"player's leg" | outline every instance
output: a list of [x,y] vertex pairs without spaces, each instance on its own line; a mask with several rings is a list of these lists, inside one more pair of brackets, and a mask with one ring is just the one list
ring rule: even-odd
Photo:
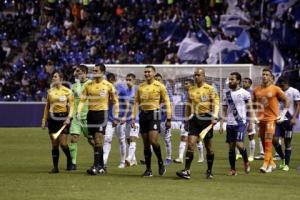
[[[206,178],[208,179],[212,179],[213,177],[212,170],[214,159],[214,152],[212,143],[213,133],[213,127],[207,134],[204,139],[204,144],[206,149],[207,155],[206,153],[207,165],[207,169]],[[203,120],[201,124],[201,131],[211,124],[211,121],[210,116],[206,116],[207,119]]]
[[120,159],[120,163],[118,167],[119,168],[125,168],[126,164],[125,166],[126,151],[126,147],[125,132],[126,125],[125,123],[123,124],[118,124],[116,128],[116,136],[118,137],[119,143]]
[[203,143],[200,139],[199,137],[197,143],[198,157],[198,161],[196,162],[201,163],[204,161],[203,151],[205,149],[203,147]]
[[238,148],[241,155],[243,159],[244,165],[244,170],[247,175],[250,171],[250,165],[248,160],[247,149],[245,147],[244,143],[244,139],[246,135],[246,130],[247,128],[246,124],[239,124],[237,127],[237,132],[235,140],[236,140],[236,147]]
[[70,129],[70,133],[71,137],[69,147],[72,159],[72,170],[76,170],[77,158],[77,144],[79,140],[80,135],[82,128],[81,130],[81,125],[78,119],[73,119],[71,123]]
[[227,125],[226,128],[226,143],[228,143],[229,150],[228,154],[228,158],[230,166],[230,170],[228,174],[229,176],[233,176],[237,175],[236,168],[235,163],[236,165],[236,141],[235,143],[236,135],[235,126],[229,125]]
[[67,132],[62,132],[62,134],[60,134],[59,139],[60,146],[64,153],[67,159],[67,170],[72,170],[72,159],[69,148],[68,143],[68,136]]
[[160,120],[156,120],[159,118],[155,118],[155,116],[159,116],[159,114],[155,113],[158,111],[154,111],[154,117],[151,121],[150,123],[149,130],[149,141],[152,147],[154,152],[156,155],[158,161],[159,173],[160,175],[164,175],[166,171],[162,157],[160,144],[159,144],[158,140],[160,129]]
[[286,123],[285,129],[286,128],[284,140],[285,146],[285,165],[282,169],[282,170],[287,171],[289,171],[290,160],[292,151],[291,140],[292,142],[293,130],[293,126],[290,125],[288,121]]
[[116,128],[112,127],[112,123],[110,122],[108,122],[106,127],[104,139],[103,150],[103,154],[104,166],[107,166],[109,154],[111,150],[111,145],[113,136],[115,129]]
[[[52,157],[53,167],[51,171],[48,173],[59,173],[58,163],[59,161],[59,139],[54,139],[52,136],[54,133],[55,132],[49,134],[49,136],[51,141],[52,147],[52,151],[51,153]],[[49,124],[48,122],[48,126],[49,128]],[[49,130],[50,132],[50,129]]]
[[183,163],[183,157],[186,147],[188,135],[188,130],[187,132],[184,128],[184,124],[182,122],[180,125],[180,139],[179,150],[179,154],[178,158],[174,159],[173,162],[178,163]]
[[161,122],[160,124],[160,128],[161,132],[160,130],[161,135],[164,139],[166,150],[166,156],[165,165],[167,165],[167,166],[171,164],[172,160],[171,159],[172,148],[171,141],[171,128],[167,129],[166,130],[165,123],[166,122]]
[[285,164],[284,163],[284,154],[282,149],[282,145],[279,142],[280,137],[284,137],[285,133],[285,131],[282,125],[283,124],[276,124],[275,133],[275,134],[272,141],[273,145],[275,149],[275,150],[279,156],[283,163],[279,166],[279,168],[283,168]]
[[128,122],[128,124],[126,124],[126,134],[129,141],[128,155],[125,161],[127,165],[128,166],[132,166],[137,165],[136,156],[135,157],[136,147],[136,142],[138,138],[139,128],[139,124],[137,123],[135,124],[135,128],[131,128],[131,126]]
[[254,159],[256,144],[255,139],[254,137],[256,132],[255,129],[255,124],[252,131],[253,132],[248,133],[249,145],[249,156],[248,158],[249,162],[252,162]]

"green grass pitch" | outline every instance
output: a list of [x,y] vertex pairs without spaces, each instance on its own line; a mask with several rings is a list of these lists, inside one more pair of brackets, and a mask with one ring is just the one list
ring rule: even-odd
[[[191,170],[191,180],[182,180],[176,177],[175,172],[182,169],[183,165],[173,163],[167,167],[166,175],[162,177],[158,176],[157,162],[155,156],[152,157],[152,168],[154,176],[150,178],[141,178],[144,169],[143,165],[122,169],[117,169],[119,158],[119,150],[116,137],[114,139],[108,167],[108,174],[101,176],[86,176],[86,170],[92,163],[92,150],[83,136],[79,142],[78,163],[78,170],[73,172],[64,171],[66,162],[64,154],[60,151],[60,174],[47,174],[52,166],[50,153],[51,147],[47,132],[37,128],[0,128],[0,200],[42,200],[46,199],[65,200],[100,200],[123,199],[130,200],[135,199],[146,200],[179,199],[183,200],[202,199],[246,199],[268,200],[283,199],[289,200],[300,199],[300,171],[295,170],[300,163],[300,134],[295,134],[293,140],[293,148],[290,171],[286,172],[277,170],[269,174],[260,174],[258,170],[263,161],[255,161],[251,163],[252,170],[249,175],[244,175],[242,161],[237,161],[238,177],[227,177],[229,166],[227,155],[228,150],[224,135],[215,134],[214,140],[215,152],[215,161],[213,169],[215,178],[211,180],[205,180],[206,163],[200,165],[194,160]],[[173,147],[173,159],[178,155],[178,148],[179,134],[175,130],[172,137]],[[142,158],[142,143],[140,139],[137,146],[137,156],[138,160]],[[164,153],[164,143],[160,141]]]

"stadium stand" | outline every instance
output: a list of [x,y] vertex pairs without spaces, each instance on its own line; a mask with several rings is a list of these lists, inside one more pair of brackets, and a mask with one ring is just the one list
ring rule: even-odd
[[[192,0],[179,1],[173,0],[92,0],[77,1],[57,0],[14,0],[1,1],[0,8],[0,39],[1,43],[0,54],[0,101],[39,101],[44,99],[46,90],[49,86],[48,77],[55,68],[63,71],[67,81],[72,81],[72,66],[83,63],[132,64],[172,64],[181,63],[202,64],[209,63],[209,49],[217,39],[231,44],[236,41],[242,32],[246,31],[249,36],[249,45],[240,52],[232,51],[228,48],[221,52],[226,59],[216,61],[216,63],[252,63],[256,65],[272,66],[273,42],[277,45],[285,61],[284,73],[288,74],[292,86],[300,89],[299,68],[300,53],[299,39],[300,31],[299,22],[300,5],[299,1],[277,1],[271,0],[267,1],[233,0],[208,0],[204,1]],[[205,47],[201,58],[195,57],[188,59],[178,52],[183,40],[190,37],[192,34],[200,45]]]

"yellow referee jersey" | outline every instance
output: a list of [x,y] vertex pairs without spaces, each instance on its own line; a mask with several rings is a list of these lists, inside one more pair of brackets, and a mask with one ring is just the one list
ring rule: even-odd
[[103,80],[98,83],[94,80],[92,82],[85,84],[82,93],[80,97],[80,102],[78,106],[78,112],[79,114],[82,110],[84,105],[88,100],[88,109],[92,111],[97,111],[108,110],[109,108],[109,100],[111,99],[113,103],[114,111],[114,117],[115,115],[117,119],[119,115],[119,103],[115,88],[111,83],[105,80]]
[[160,104],[165,102],[166,108],[167,119],[171,119],[171,105],[169,97],[167,93],[166,87],[161,83],[155,80],[150,84],[146,82],[146,81],[139,85],[135,96],[135,100],[133,110],[133,114],[132,119],[136,119],[137,110],[137,106],[139,106],[139,109],[142,110],[146,111],[160,109],[161,105]]
[[215,90],[214,87],[206,83],[204,83],[200,88],[196,85],[195,85],[189,88],[188,93],[188,104],[186,107],[185,111],[185,116],[188,118],[192,113],[202,115],[200,114],[210,113],[216,118],[218,117],[219,109],[219,96]]
[[56,87],[50,88],[48,91],[47,97],[47,101],[45,106],[43,118],[43,122],[46,122],[49,112],[52,113],[57,113],[68,112],[69,110],[68,117],[70,118],[72,117],[74,109],[74,98],[73,94],[71,90],[64,86],[62,86],[58,88]]

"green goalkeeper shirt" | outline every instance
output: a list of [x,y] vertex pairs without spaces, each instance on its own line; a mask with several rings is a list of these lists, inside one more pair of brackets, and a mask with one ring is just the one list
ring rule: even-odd
[[[78,110],[78,106],[80,101],[80,97],[82,93],[85,84],[92,82],[88,78],[86,81],[82,83],[83,82],[78,81],[72,85],[72,89],[74,96],[74,111],[73,120],[75,117],[77,116],[75,116]],[[87,101],[83,108],[80,115],[81,119],[85,119],[87,118],[88,108],[88,103]]]

